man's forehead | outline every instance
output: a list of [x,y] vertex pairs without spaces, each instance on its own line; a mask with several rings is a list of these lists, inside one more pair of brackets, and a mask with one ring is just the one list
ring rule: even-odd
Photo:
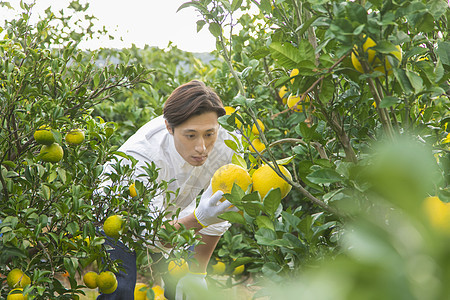
[[204,129],[197,129],[189,128],[185,128],[181,131],[186,132],[192,132],[207,131],[207,132],[210,131],[216,131],[218,128],[218,126],[215,126],[210,128]]

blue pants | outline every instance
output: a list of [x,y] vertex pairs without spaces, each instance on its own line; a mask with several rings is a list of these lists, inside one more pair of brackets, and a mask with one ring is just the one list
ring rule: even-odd
[[134,300],[134,291],[136,283],[137,273],[136,260],[136,256],[135,252],[130,250],[122,243],[118,241],[113,240],[105,236],[105,244],[109,245],[114,248],[108,250],[109,255],[112,260],[121,260],[121,266],[125,270],[115,274],[118,282],[118,286],[114,293],[108,294],[100,294],[97,298],[97,300],[101,300],[105,299],[110,300]]

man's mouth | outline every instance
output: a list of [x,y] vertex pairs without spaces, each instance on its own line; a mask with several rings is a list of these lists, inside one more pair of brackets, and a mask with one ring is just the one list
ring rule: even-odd
[[204,161],[204,159],[205,161],[207,157],[206,155],[204,156],[194,156],[192,157],[195,161],[200,162]]

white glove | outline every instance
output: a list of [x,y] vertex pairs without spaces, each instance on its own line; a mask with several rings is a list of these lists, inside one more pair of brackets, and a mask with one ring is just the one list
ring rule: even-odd
[[214,194],[212,194],[212,189],[211,184],[207,189],[202,195],[198,207],[194,211],[194,215],[197,220],[202,226],[202,227],[206,227],[213,224],[225,221],[222,219],[218,218],[219,215],[227,211],[238,211],[238,209],[234,206],[228,200],[218,203],[224,193],[222,191],[218,191]]
[[207,285],[205,277],[206,277],[206,273],[192,273],[190,272],[180,279],[176,287],[175,300],[188,300],[199,299],[198,295],[207,290]]

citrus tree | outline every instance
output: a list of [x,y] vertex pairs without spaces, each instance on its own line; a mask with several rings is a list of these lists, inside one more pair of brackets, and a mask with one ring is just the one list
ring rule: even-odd
[[[283,1],[202,0],[185,2],[179,9],[195,9],[203,16],[196,22],[200,31],[204,27],[216,38],[218,55],[223,59],[222,71],[216,74],[217,87],[226,104],[234,108],[221,121],[222,125],[232,131],[238,130],[242,135],[228,145],[245,154],[245,161],[235,161],[253,173],[262,165],[267,165],[293,188],[287,197],[281,200],[281,189],[274,189],[262,198],[260,193],[235,189],[227,197],[245,213],[230,214],[225,217],[236,224],[220,243],[216,252],[217,260],[225,260],[234,267],[245,263],[249,272],[279,284],[329,255],[347,256],[345,249],[364,246],[363,237],[384,233],[373,246],[391,247],[397,231],[382,222],[400,222],[398,216],[386,213],[391,209],[427,224],[423,217],[422,201],[428,196],[436,196],[445,202],[449,202],[449,55],[448,27],[449,7],[445,1],[384,1],[380,0],[356,1]],[[348,277],[365,275],[373,280],[375,288],[366,293],[394,298],[396,294],[380,287],[383,283],[377,273],[364,272],[366,265],[344,260],[348,265]],[[405,294],[417,296],[422,293],[408,279],[408,270],[401,266],[410,258],[394,247],[393,254],[397,259],[392,268],[402,273],[402,280],[395,282]],[[363,288],[343,292],[343,299],[364,299]],[[429,253],[423,249],[437,247],[439,241],[424,242],[416,253]],[[351,243],[341,247],[343,239],[349,237],[349,232],[356,232]],[[443,255],[433,257],[435,265],[445,264]],[[403,220],[406,227],[416,231],[419,225]],[[445,288],[436,286],[435,295],[445,295]],[[292,177],[281,171],[281,166],[287,167]],[[247,147],[257,139],[258,147]],[[431,232],[422,233],[425,240]],[[317,276],[319,282],[328,279]]]
[[[149,85],[151,71],[137,63],[130,64],[127,59],[120,63],[103,63],[98,52],[81,51],[78,46],[81,40],[94,34],[91,26],[76,26],[77,22],[71,16],[80,14],[92,22],[93,17],[86,14],[87,6],[73,0],[67,10],[56,13],[49,8],[35,23],[31,21],[33,5],[22,3],[16,16],[2,24],[0,46],[0,109],[2,113],[0,125],[0,275],[0,296],[3,300],[10,294],[18,299],[27,295],[28,299],[76,299],[86,286],[79,279],[86,267],[90,266],[100,273],[99,287],[104,292],[111,292],[118,285],[106,270],[116,271],[121,269],[120,263],[109,258],[103,230],[116,229],[117,234],[110,234],[112,239],[118,239],[136,252],[139,266],[148,266],[152,263],[147,246],[155,244],[155,240],[166,241],[174,245],[174,249],[195,243],[193,232],[183,229],[176,233],[168,224],[158,237],[165,213],[153,214],[155,208],[148,204],[155,195],[166,193],[167,183],[152,184],[158,173],[155,165],[148,165],[149,184],[131,180],[135,161],[124,167],[115,162],[126,157],[117,151],[117,123],[103,119],[94,114],[94,107],[122,93],[124,89],[142,89],[142,85]],[[113,161],[116,173],[102,175],[103,165],[107,161]],[[103,228],[103,223],[111,216],[117,216],[115,221]],[[123,55],[131,55],[124,50]]]

